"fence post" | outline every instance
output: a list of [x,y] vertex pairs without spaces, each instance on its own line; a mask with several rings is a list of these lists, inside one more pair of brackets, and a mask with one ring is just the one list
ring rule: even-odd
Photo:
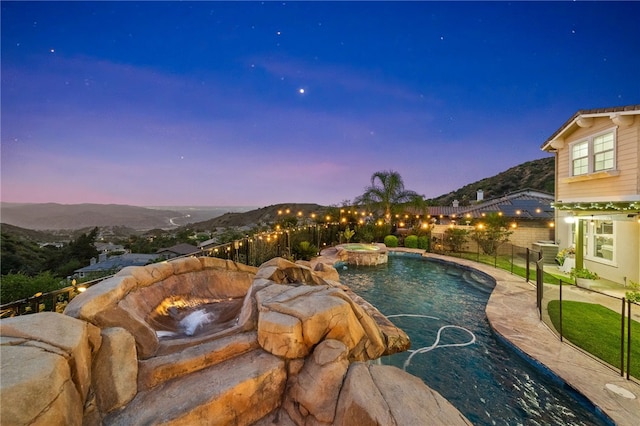
[[515,247],[512,243],[511,246],[511,263],[510,270],[511,274],[513,274],[514,260],[514,249]]
[[620,337],[621,335],[620,352],[620,372],[622,377],[624,377],[624,355],[625,335],[624,330],[625,332],[625,299],[623,296],[622,300],[621,321]]
[[540,320],[542,320],[542,310],[543,288],[543,277],[542,258],[536,262],[536,278],[537,298],[537,302],[539,313]]
[[[628,310],[627,321],[628,321],[627,328],[627,372],[626,377],[628,381],[630,379],[631,359],[631,343],[632,345],[631,336],[632,336],[631,331],[631,323],[632,325],[631,316],[631,307],[632,301],[627,299]],[[624,297],[623,302],[624,304]]]
[[40,301],[42,297],[42,293],[40,292],[36,294],[35,299],[35,313],[39,313],[40,311]]
[[563,283],[562,279],[560,279],[559,286],[560,286],[559,291],[559,323],[560,341],[563,342],[563,308],[562,310],[563,304],[563,295],[562,293]]
[[526,248],[526,271],[525,275],[526,277],[526,281],[529,282],[530,276],[530,249],[528,248]]

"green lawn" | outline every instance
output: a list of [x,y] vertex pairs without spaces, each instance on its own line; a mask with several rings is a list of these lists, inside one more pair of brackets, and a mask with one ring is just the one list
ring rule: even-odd
[[[615,367],[620,368],[620,342],[621,318],[620,314],[600,305],[573,301],[563,301],[562,307],[563,311],[563,336],[572,343],[577,346]],[[640,378],[640,323],[632,320],[631,353],[631,364],[630,373],[633,377]],[[560,330],[559,317],[560,302],[556,299],[548,303],[547,307],[550,318],[556,330]],[[626,340],[627,332],[625,325],[625,345],[624,352],[626,368],[627,344]]]

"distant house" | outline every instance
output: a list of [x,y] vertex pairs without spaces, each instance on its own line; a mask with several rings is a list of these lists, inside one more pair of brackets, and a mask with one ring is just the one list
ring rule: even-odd
[[108,243],[96,242],[94,245],[100,254],[101,253],[125,253],[129,251],[123,246],[118,244],[116,244],[109,242]]
[[100,261],[96,261],[93,258],[90,265],[76,270],[74,272],[78,278],[91,278],[94,276],[102,276],[106,273],[115,273],[125,267],[130,266],[143,266],[152,262],[158,258],[158,254],[148,254],[126,253],[121,255],[106,258],[106,255],[101,256]]
[[198,244],[198,248],[202,250],[206,250],[210,248],[212,248],[218,245],[219,245],[218,239],[219,238],[216,237],[203,241]]
[[640,156],[640,105],[578,111],[571,117],[542,144],[541,149],[555,154],[556,165],[555,194],[556,238],[561,247],[575,247],[576,254],[575,264],[577,268],[585,267],[610,280],[625,284],[631,281],[640,282]]
[[192,254],[199,251],[199,248],[191,244],[181,243],[167,248],[163,248],[159,249],[156,253],[157,257],[164,259],[169,259],[173,258]]
[[429,215],[434,225],[432,233],[435,237],[442,236],[447,228],[452,225],[461,226],[468,226],[479,221],[488,214],[494,213],[499,214],[508,220],[512,233],[508,239],[511,244],[525,248],[535,248],[534,245],[542,242],[553,243],[554,237],[554,211],[551,204],[554,200],[554,196],[544,192],[528,189],[524,189],[493,199],[485,200],[480,196],[475,204],[468,206],[447,206],[439,206],[429,207]]

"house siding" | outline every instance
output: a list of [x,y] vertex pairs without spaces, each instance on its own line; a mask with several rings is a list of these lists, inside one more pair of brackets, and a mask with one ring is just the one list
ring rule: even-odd
[[[557,151],[557,161],[556,198],[564,202],[575,201],[595,201],[600,200],[613,201],[636,200],[640,191],[640,168],[639,164],[640,126],[640,119],[636,118],[631,126],[615,126],[608,117],[597,118],[590,128],[579,128],[565,139],[565,146]],[[574,181],[566,180],[571,176],[570,167],[570,145],[592,135],[613,128],[617,129],[616,167],[618,175],[599,178]]]
[[617,228],[616,234],[619,241],[616,253],[616,260],[614,266],[591,259],[586,259],[584,264],[587,269],[591,270],[608,279],[619,283],[628,284],[632,281],[638,282],[640,275],[640,226],[636,223],[632,221],[623,222],[619,221],[615,223]]

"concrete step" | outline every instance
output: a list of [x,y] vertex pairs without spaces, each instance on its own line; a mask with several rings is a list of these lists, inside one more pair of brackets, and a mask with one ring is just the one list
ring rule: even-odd
[[146,390],[157,386],[166,381],[195,372],[226,361],[232,358],[259,348],[256,331],[240,333],[190,347],[181,351],[138,361],[138,391]]
[[280,397],[284,391],[287,375],[284,361],[262,350],[258,349],[230,359],[188,375],[179,377],[161,384],[152,389],[140,392],[128,405],[121,410],[111,413],[104,419],[103,424],[128,426],[141,425],[247,425],[255,422],[275,410],[280,404]]

